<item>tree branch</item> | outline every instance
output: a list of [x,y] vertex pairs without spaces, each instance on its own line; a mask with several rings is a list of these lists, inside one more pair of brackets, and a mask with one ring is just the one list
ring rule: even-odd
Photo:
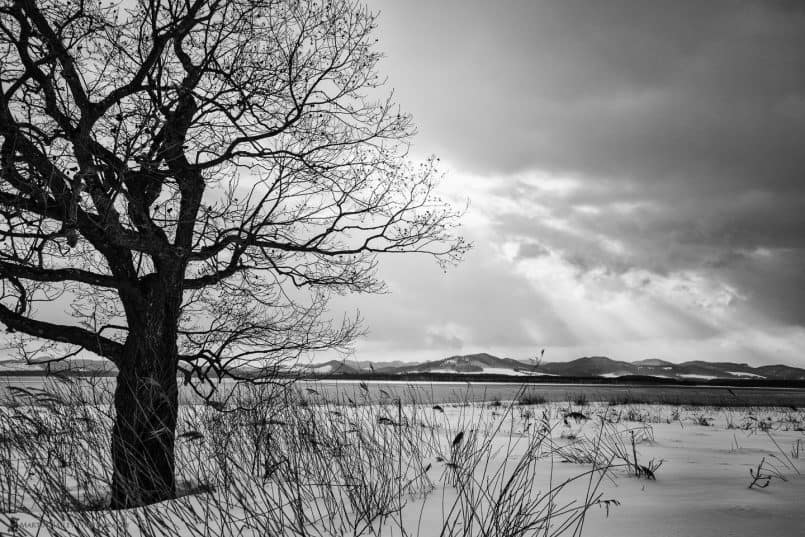
[[32,319],[12,311],[4,305],[0,304],[0,321],[10,329],[22,332],[31,336],[48,339],[55,341],[79,346],[101,356],[106,357],[118,365],[124,349],[121,344],[79,327],[56,324]]
[[44,268],[0,261],[0,276],[7,275],[30,280],[42,282],[55,282],[69,280],[97,286],[118,289],[123,283],[112,276],[98,274],[80,269],[72,268]]

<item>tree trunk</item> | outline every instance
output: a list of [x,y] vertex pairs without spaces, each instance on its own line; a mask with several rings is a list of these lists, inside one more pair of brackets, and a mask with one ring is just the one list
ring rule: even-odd
[[111,508],[120,509],[146,505],[175,497],[174,455],[175,435],[178,411],[176,316],[171,314],[173,308],[167,307],[162,293],[155,294],[147,291],[149,298],[146,308],[140,312],[134,323],[129,316],[129,332],[119,370],[114,400],[116,417],[113,429],[111,450],[113,469],[111,497]]

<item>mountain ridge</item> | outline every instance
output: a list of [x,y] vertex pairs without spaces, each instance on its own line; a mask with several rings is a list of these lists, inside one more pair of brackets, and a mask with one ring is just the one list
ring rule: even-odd
[[[628,377],[653,377],[659,379],[682,381],[744,380],[769,381],[805,381],[805,369],[783,364],[766,365],[754,367],[742,362],[710,362],[694,360],[679,363],[653,358],[631,362],[615,360],[605,356],[585,356],[566,362],[549,362],[539,363],[509,358],[501,358],[488,353],[462,354],[435,360],[418,362],[353,360],[331,360],[326,362],[302,365],[295,367],[286,373],[317,377],[357,377],[377,375],[387,377],[414,375],[489,375],[515,377],[609,378]],[[52,364],[50,371],[71,374],[95,374],[114,375],[114,367],[97,360],[80,360]],[[46,374],[48,368],[43,364],[26,365],[17,361],[0,359],[0,375],[29,374]],[[239,371],[246,375],[260,370],[246,366]]]
[[805,380],[805,369],[783,364],[777,364],[754,367],[742,362],[710,362],[695,360],[678,363],[657,359],[638,360],[634,362],[614,360],[605,356],[588,356],[565,362],[547,362],[536,364],[510,358],[502,358],[486,353],[452,356],[442,359],[410,364],[385,364],[381,362],[361,362],[367,367],[355,367],[356,362],[329,361],[322,364],[314,364],[304,367],[303,371],[316,375],[355,375],[376,373],[387,375],[400,375],[420,373],[489,374],[519,376],[594,377],[613,378],[628,376],[640,376],[679,380],[749,379],[764,380]]

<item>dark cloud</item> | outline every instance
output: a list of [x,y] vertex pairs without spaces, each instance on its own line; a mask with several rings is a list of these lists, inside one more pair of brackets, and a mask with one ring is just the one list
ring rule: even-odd
[[[471,197],[478,248],[461,267],[442,280],[416,265],[384,264],[399,312],[367,311],[375,338],[407,345],[532,345],[547,339],[554,345],[571,345],[608,337],[674,337],[707,342],[707,349],[760,345],[765,336],[755,334],[749,343],[732,334],[748,333],[743,326],[766,331],[782,347],[787,327],[805,327],[805,153],[805,3],[793,1],[715,1],[649,2],[643,0],[595,2],[569,0],[496,2],[452,0],[438,2],[374,0],[369,4],[380,11],[380,47],[388,54],[383,66],[402,106],[413,113],[420,130],[413,153],[437,153],[454,168],[453,180],[478,183],[452,185],[452,190]],[[644,328],[652,314],[663,331]]]
[[421,132],[418,145],[435,150],[473,170],[510,171],[536,167],[645,181],[662,181],[672,178],[693,181],[716,174],[727,180],[787,182],[796,179],[805,157],[797,148],[803,133],[805,58],[805,15],[760,2],[676,2],[671,5],[635,0],[631,2],[508,2],[505,7],[490,2],[444,2],[414,6],[410,3],[382,2],[383,45],[389,52],[388,66],[401,101],[418,116]]
[[719,273],[725,280],[730,282],[745,293],[749,304],[769,317],[783,323],[805,325],[805,273],[802,269],[805,264],[805,251],[798,249],[783,249],[781,250],[760,250],[752,252],[745,252],[733,262],[720,269]]

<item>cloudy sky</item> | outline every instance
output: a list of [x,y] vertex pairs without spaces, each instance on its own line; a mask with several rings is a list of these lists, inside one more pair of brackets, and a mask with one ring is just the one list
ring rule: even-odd
[[470,200],[463,231],[476,245],[463,264],[443,274],[428,258],[384,259],[380,267],[391,294],[338,301],[336,308],[359,308],[371,332],[357,346],[357,359],[429,359],[479,350],[524,359],[546,348],[546,359],[560,361],[593,354],[628,360],[655,357],[677,361],[696,359],[805,364],[805,31],[805,3],[794,1],[653,2],[649,1],[480,1],[370,0],[370,7],[380,11],[378,43],[387,56],[381,67],[400,104],[413,114],[419,129],[412,155],[438,154],[445,168],[444,192],[459,203]]

